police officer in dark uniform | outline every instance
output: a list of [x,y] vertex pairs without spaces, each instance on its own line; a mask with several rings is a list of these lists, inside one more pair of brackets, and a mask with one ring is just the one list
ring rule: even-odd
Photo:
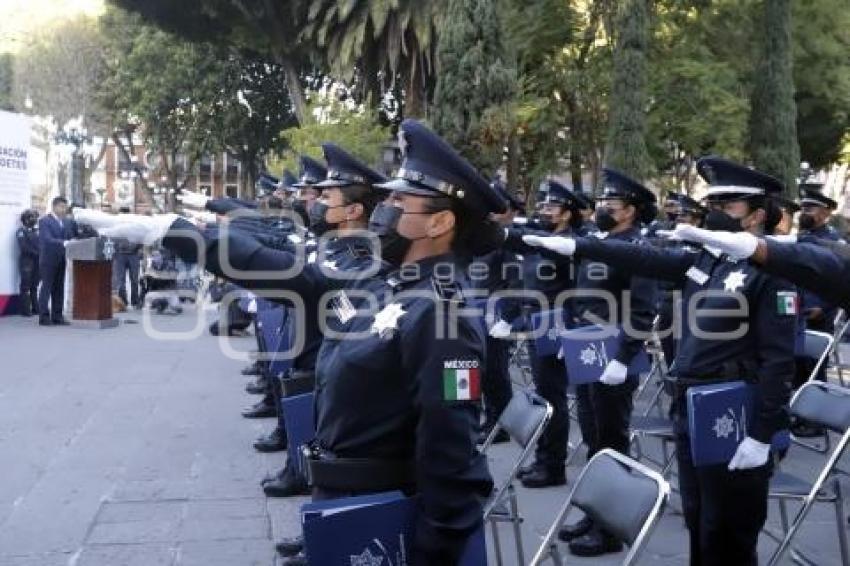
[[[670,230],[678,223],[701,226],[709,210],[693,198],[683,194],[668,194],[667,200],[675,199],[678,216],[671,221],[669,215],[667,220],[661,221],[654,232],[652,238],[648,238],[652,244],[662,248],[677,248],[693,253],[698,253],[700,248],[686,242],[661,238],[657,233],[661,230]],[[680,299],[675,283],[667,281],[658,281],[658,330],[665,362],[668,368],[675,357],[677,332],[674,326],[677,322],[673,316],[682,308],[678,303]]]
[[577,230],[577,235],[582,236],[586,236],[599,231],[598,228],[593,220],[596,204],[595,200],[588,194],[578,191],[573,191],[573,194],[580,205],[579,212],[582,218],[581,224]]
[[[489,213],[503,211],[504,204],[478,172],[441,139],[414,120],[401,123],[402,148],[406,156],[396,179],[383,185],[392,195],[373,212],[370,225],[381,238],[382,258],[398,268],[383,276],[362,272],[355,281],[329,276],[316,266],[306,266],[298,275],[282,280],[238,279],[242,286],[253,289],[288,289],[303,297],[336,291],[332,300],[345,306],[329,317],[316,368],[317,434],[308,462],[316,499],[400,489],[419,498],[410,564],[456,564],[468,538],[481,525],[482,503],[493,487],[484,456],[476,450],[474,430],[479,417],[480,379],[485,368],[484,329],[477,318],[458,316],[467,284],[462,260],[494,249],[504,237],[501,228],[485,219]],[[294,265],[293,255],[268,249],[253,240],[228,233],[229,262],[240,270],[286,270]],[[198,260],[197,242],[181,236],[179,230],[193,230],[188,222],[167,216],[137,222],[146,228],[145,240],[164,234],[163,244],[176,250],[187,261]],[[205,267],[215,274],[226,275],[219,259],[221,234],[205,238]]]
[[800,204],[791,199],[780,196],[772,198],[781,211],[781,218],[774,230],[774,234],[780,236],[790,235],[794,226],[794,217],[801,209]]
[[[117,239],[115,253],[113,259],[113,273],[112,288],[125,304],[138,308],[141,306],[139,291],[139,282],[141,255],[141,245],[130,243],[124,239]],[[128,273],[130,289],[129,302],[126,286]],[[125,214],[130,212],[129,207],[122,207],[119,212]]]
[[[589,458],[602,448],[611,448],[627,454],[629,441],[629,423],[638,376],[629,374],[628,365],[642,347],[642,339],[625,334],[620,347],[602,373],[601,382],[576,386],[578,420]],[[654,280],[636,276],[629,270],[596,262],[594,258],[578,255],[581,261],[578,273],[577,294],[570,304],[575,326],[593,325],[595,320],[623,320],[639,333],[650,331],[655,315],[657,286]],[[596,202],[596,224],[600,231],[587,240],[625,242],[641,247],[650,247],[641,232],[643,225],[652,221],[656,214],[655,195],[642,184],[606,166],[603,170],[603,190]],[[561,538],[570,542],[571,553],[582,556],[596,556],[620,550],[620,543],[587,518],[563,529]],[[612,298],[620,313],[610,313],[611,302],[599,297],[600,290]]]
[[[829,223],[833,211],[837,208],[837,204],[834,200],[823,194],[823,184],[807,183],[800,186],[801,196],[800,204],[801,211],[798,219],[801,237],[808,237],[830,241],[841,241],[841,237]],[[834,319],[837,311],[836,307],[823,301],[816,295],[810,292],[803,292],[802,307],[808,329],[831,333],[834,332]]]
[[733,257],[747,259],[766,273],[783,278],[800,287],[814,292],[828,301],[850,311],[850,287],[846,284],[850,277],[850,245],[833,241],[780,241],[770,237],[760,238],[748,233],[719,232],[695,229],[689,226],[678,226],[668,236],[705,244],[716,248]]
[[20,311],[22,316],[28,317],[38,312],[37,290],[39,281],[39,240],[37,224],[38,220],[38,213],[32,209],[27,209],[20,215],[21,226],[16,232],[16,238],[20,253],[18,262],[20,278]]
[[[582,218],[579,212],[581,205],[572,191],[556,181],[548,180],[544,184],[545,190],[539,217],[540,232],[510,228],[505,245],[507,249],[524,254],[523,284],[525,289],[543,294],[550,310],[558,304],[558,296],[575,286],[576,270],[572,260],[530,247],[522,242],[522,236],[530,233],[566,235],[573,235],[576,229],[581,226]],[[534,342],[529,342],[529,352],[536,391],[554,407],[553,415],[537,443],[534,462],[520,472],[520,480],[525,487],[534,488],[562,485],[566,482],[565,466],[569,433],[569,418],[566,394],[567,381],[564,361],[555,354],[538,355]],[[540,311],[540,305],[532,301],[534,311]]]
[[[375,185],[385,181],[385,177],[367,166],[334,144],[327,143],[322,146],[328,170],[326,179],[316,185],[322,193],[310,212],[310,230],[323,243],[306,260],[339,273],[359,273],[374,267],[380,260],[374,257],[366,231],[369,217],[377,204],[385,196],[383,192],[375,189]],[[323,338],[319,321],[319,303],[305,303],[303,317],[304,346],[294,360],[290,374],[276,389],[276,404],[279,408],[282,397],[306,392],[305,383],[313,383],[316,360]],[[306,478],[297,472],[288,453],[286,465],[277,475],[262,482],[264,493],[271,497],[286,497],[305,493],[307,489]],[[282,414],[279,414],[278,425],[268,438],[258,440],[254,447],[261,451],[267,451],[276,440],[285,448],[285,434]],[[294,312],[289,319],[293,333],[296,327]],[[291,392],[286,391],[287,385],[297,383],[297,389]],[[334,305],[344,311],[348,305]]]
[[[327,169],[315,159],[303,155],[299,157],[300,175],[298,182],[292,185],[299,190],[299,198],[291,205],[296,219],[295,225],[282,234],[255,235],[254,238],[263,245],[290,252],[297,246],[302,247],[305,258],[315,251],[315,242],[308,230],[310,223],[309,211],[312,207],[321,190],[317,185],[327,177]],[[278,405],[275,400],[279,395],[278,388],[280,383],[270,379],[266,384],[265,394],[262,400],[241,412],[244,418],[262,418],[279,417]],[[310,339],[305,339],[305,345],[309,345],[298,359],[294,361],[293,367],[307,371],[311,371],[314,365],[319,343],[318,329],[315,318],[305,320],[305,331]],[[283,433],[278,425],[270,434],[258,439],[255,448],[262,450],[272,448],[284,439]],[[277,187],[277,181],[268,187]]]
[[[521,297],[503,296],[496,301],[493,321],[488,321],[489,327],[487,342],[488,370],[482,383],[485,418],[478,441],[484,441],[512,397],[512,388],[509,370],[510,360],[510,337],[512,324],[521,314]],[[470,264],[469,277],[472,288],[479,292],[481,301],[497,293],[508,291],[518,293],[522,288],[522,257],[504,248],[500,248],[476,259]],[[517,213],[524,209],[524,203],[509,191],[499,179],[492,182],[493,189],[505,200],[507,208],[504,213],[491,215],[491,219],[507,228],[512,226]],[[509,441],[509,436],[502,429],[493,440],[497,443]]]
[[663,206],[663,210],[664,218],[653,220],[647,227],[644,234],[647,238],[651,239],[655,238],[658,230],[668,230],[674,228],[682,211],[680,199],[684,195],[674,192],[668,192],[665,198]]
[[[683,313],[696,321],[695,326],[685,325],[671,373],[675,376],[674,415],[677,431],[677,455],[681,495],[686,523],[690,533],[690,563],[696,566],[757,565],[757,539],[766,519],[768,482],[772,471],[769,445],[774,434],[787,426],[787,406],[793,369],[793,350],[795,335],[795,288],[786,281],[767,275],[747,261],[733,258],[709,246],[696,255],[682,251],[587,239],[555,242],[553,238],[545,244],[564,253],[587,256],[645,275],[678,282],[683,292]],[[690,386],[742,379],[755,384],[758,401],[750,427],[729,464],[696,467],[692,464],[685,393]],[[710,185],[707,198],[711,210],[706,218],[706,228],[748,233],[747,237],[771,231],[780,216],[770,196],[783,190],[781,182],[765,174],[714,156],[698,161],[697,171]],[[720,309],[731,314],[722,318],[709,314]]]

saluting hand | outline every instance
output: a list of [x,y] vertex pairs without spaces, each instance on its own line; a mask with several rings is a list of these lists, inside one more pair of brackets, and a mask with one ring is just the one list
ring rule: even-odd
[[616,360],[613,360],[608,363],[599,380],[603,384],[611,386],[619,385],[625,382],[627,375],[627,366]]
[[186,206],[201,209],[205,208],[206,203],[211,199],[207,196],[189,191],[184,190],[176,196],[177,200]]
[[715,247],[735,259],[746,259],[754,254],[758,246],[759,239],[750,233],[744,232],[713,231],[699,228],[688,224],[679,224],[672,230],[659,230],[657,234],[667,239],[700,243],[711,247]]
[[758,441],[750,437],[745,437],[738,447],[733,457],[727,466],[730,471],[737,470],[744,470],[762,466],[767,463],[769,457],[770,445]]
[[511,326],[507,321],[500,319],[489,329],[489,335],[494,338],[501,339],[506,338],[510,336],[511,330]]
[[535,247],[542,247],[564,256],[571,256],[575,253],[576,247],[575,239],[569,237],[551,236],[546,237],[533,235],[526,235],[521,238],[525,244]]

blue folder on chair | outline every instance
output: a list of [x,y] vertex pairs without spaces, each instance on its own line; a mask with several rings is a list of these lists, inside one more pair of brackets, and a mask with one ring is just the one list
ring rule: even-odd
[[534,336],[534,349],[537,357],[552,356],[557,354],[561,346],[560,337],[565,331],[569,327],[568,322],[570,320],[568,308],[537,311],[531,314],[530,318],[531,330]]
[[[747,434],[753,417],[755,392],[753,387],[742,381],[733,381],[702,386],[690,387],[687,392],[687,404],[691,454],[694,466],[702,466],[728,463],[732,458],[739,444]],[[776,451],[788,448],[790,441],[789,431],[785,430],[776,433],[772,440],[772,449]]]
[[[416,498],[408,498],[398,491],[378,494],[337,499],[309,503],[302,506],[302,523],[307,557],[311,566],[337,566],[341,565],[370,566],[377,564],[384,566],[397,566],[410,564],[417,510]],[[487,566],[487,560],[483,528],[470,537],[460,562],[460,566]]]
[[[620,346],[622,332],[620,328],[609,326],[587,326],[563,332],[560,338],[564,354],[564,360],[570,385],[577,385],[598,382],[606,366],[616,355]],[[650,363],[646,350],[642,348],[631,361],[628,370],[628,376],[635,377],[650,370]]]
[[315,437],[314,393],[309,393],[284,398],[280,401],[285,425],[289,453],[293,456],[289,459],[297,470],[303,473],[302,466],[302,459],[300,455],[300,447]]

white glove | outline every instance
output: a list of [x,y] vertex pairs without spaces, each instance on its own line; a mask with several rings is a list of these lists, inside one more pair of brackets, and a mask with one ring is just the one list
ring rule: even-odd
[[112,238],[123,238],[128,240],[133,243],[145,243],[150,228],[140,223],[122,223],[98,230],[99,235]]
[[797,243],[797,235],[793,234],[789,234],[787,235],[772,235],[766,236],[766,238],[780,243]]
[[612,360],[608,364],[599,379],[600,382],[608,386],[620,385],[626,381],[628,367],[616,360]]
[[678,224],[674,230],[659,230],[658,235],[670,239],[701,243],[710,247],[718,248],[723,252],[735,259],[743,259],[748,258],[754,254],[758,245],[758,237],[745,232],[731,232],[706,230],[687,224]]
[[170,213],[154,216],[147,216],[130,214],[112,215],[86,209],[74,209],[74,219],[81,223],[88,224],[97,230],[101,235],[113,237],[123,237],[133,243],[149,245],[162,238],[176,219],[180,218],[175,214]]
[[75,207],[71,213],[75,221],[79,223],[89,225],[96,230],[114,225],[118,216],[106,213],[101,211]]
[[511,332],[511,325],[507,322],[501,319],[499,319],[490,329],[489,334],[491,337],[499,339],[507,338]]
[[176,195],[177,200],[186,206],[200,209],[204,209],[210,198],[204,195],[185,190]]
[[542,247],[564,256],[571,256],[575,253],[576,247],[576,243],[573,238],[556,236],[548,237],[530,235],[526,235],[522,237],[523,242],[530,246],[538,247]]
[[247,308],[247,312],[251,314],[255,314],[257,311],[257,303],[256,299],[251,299],[249,303]]
[[63,247],[66,248],[68,247],[71,242],[71,240],[66,240],[64,241],[63,242]]
[[728,470],[744,470],[759,467],[767,463],[769,457],[770,445],[757,441],[750,437],[745,437],[743,441],[739,444],[735,453],[728,465]]
[[217,222],[217,216],[211,212],[203,211],[197,211],[189,209],[185,209],[184,212],[190,217],[194,220],[207,224],[213,224]]

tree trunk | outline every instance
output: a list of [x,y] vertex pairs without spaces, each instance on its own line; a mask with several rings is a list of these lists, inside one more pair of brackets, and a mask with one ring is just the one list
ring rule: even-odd
[[277,58],[279,63],[283,68],[285,80],[292,104],[295,115],[300,125],[306,125],[310,120],[309,112],[306,98],[299,74],[293,62],[289,57],[279,54]]
[[425,99],[425,87],[423,73],[420,62],[413,60],[410,64],[406,79],[405,89],[404,112],[404,117],[408,118],[423,119],[426,117],[426,110],[427,102]]

